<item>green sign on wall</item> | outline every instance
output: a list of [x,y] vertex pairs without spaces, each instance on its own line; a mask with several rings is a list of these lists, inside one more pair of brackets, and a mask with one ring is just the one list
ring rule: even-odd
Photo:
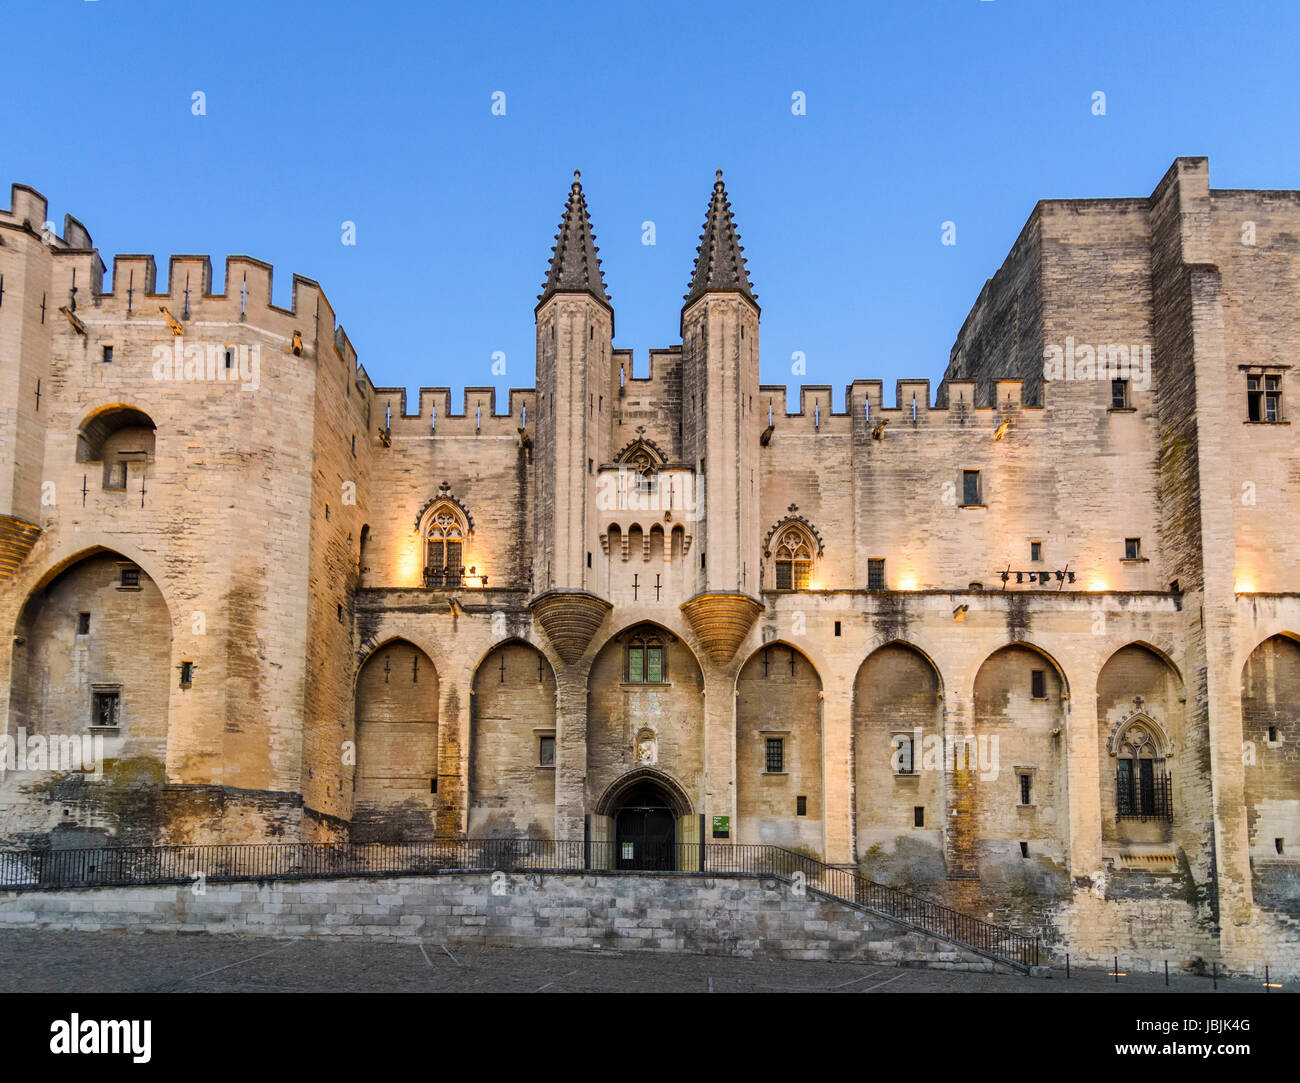
[[714,815],[712,818],[712,829],[714,837],[729,837],[730,824],[730,820],[729,816],[723,815]]

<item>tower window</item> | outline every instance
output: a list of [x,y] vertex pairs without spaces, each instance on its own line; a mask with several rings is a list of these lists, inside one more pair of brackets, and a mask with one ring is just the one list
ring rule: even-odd
[[113,360],[113,345],[104,345],[102,348],[102,361],[105,363],[111,363]]
[[1140,538],[1125,538],[1125,559],[1130,560],[1137,560],[1141,559],[1141,543]]
[[1047,699],[1045,675],[1045,671],[1040,669],[1031,670],[1031,698],[1036,699]]
[[842,633],[842,628],[841,621],[834,621],[834,636],[840,637]]
[[784,738],[765,738],[765,773],[784,773]]
[[1042,545],[1041,541],[1031,541],[1030,546],[1030,558],[1031,562],[1040,562],[1042,559]]
[[870,558],[868,562],[868,578],[867,589],[872,590],[885,590],[885,560],[881,558]]
[[225,348],[224,359],[225,367],[228,371],[234,367],[234,360],[235,352],[233,348]]
[[963,506],[976,506],[982,503],[981,497],[980,470],[964,470],[963,475]]
[[188,687],[192,685],[194,664],[192,661],[182,661],[180,669],[180,683],[182,687]]
[[1278,422],[1282,420],[1282,391],[1280,374],[1248,374],[1247,379],[1248,419],[1253,422]]
[[637,636],[629,641],[627,652],[626,681],[632,684],[651,684],[664,683],[666,679],[666,669],[663,642],[656,636]]
[[130,589],[138,589],[140,585],[140,569],[137,567],[129,566],[120,568],[119,587]]

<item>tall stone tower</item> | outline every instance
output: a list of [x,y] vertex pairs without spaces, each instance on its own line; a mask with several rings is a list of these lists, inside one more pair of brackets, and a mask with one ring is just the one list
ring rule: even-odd
[[758,408],[760,310],[750,281],[720,169],[715,181],[690,286],[681,309],[683,452],[696,467],[704,514],[700,529],[700,594],[683,606],[705,647],[719,664],[727,663],[762,607],[754,598],[760,588],[758,456],[760,431]]
[[586,590],[594,578],[588,555],[598,547],[594,517],[595,467],[611,456],[609,419],[613,405],[612,352],[614,313],[604,283],[579,174],[576,170],[544,286],[535,310],[537,393],[536,453],[537,505],[533,574],[534,593],[552,590]]

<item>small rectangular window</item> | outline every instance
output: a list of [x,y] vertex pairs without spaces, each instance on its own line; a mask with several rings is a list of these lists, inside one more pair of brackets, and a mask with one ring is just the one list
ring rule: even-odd
[[182,661],[180,672],[180,686],[187,687],[193,684],[193,671],[194,663],[191,661]]
[[104,464],[104,475],[103,488],[107,490],[125,490],[127,485],[127,461],[109,461]]
[[226,348],[224,357],[225,369],[233,369],[235,352],[233,348]]
[[[437,778],[435,777],[430,779],[430,793],[435,795],[438,791],[438,787]],[[355,773],[354,775],[354,790],[355,788]]]
[[547,767],[554,766],[555,758],[555,737],[550,735],[539,737],[539,766]]
[[767,738],[765,744],[766,755],[765,760],[765,772],[770,773],[782,773],[784,769],[784,740],[780,738]]
[[344,619],[344,613],[342,604],[341,603],[336,606],[337,614],[337,618],[340,623],[343,623]]
[[113,345],[104,345],[102,348],[102,359],[103,363],[111,363],[113,360]]
[[967,506],[976,506],[982,503],[981,497],[980,474],[979,470],[964,470],[963,475],[963,504]]
[[1034,699],[1044,699],[1047,697],[1045,677],[1045,671],[1040,669],[1031,670],[1031,697]]
[[1030,546],[1031,551],[1030,556],[1031,562],[1041,562],[1042,558],[1042,545],[1041,541],[1031,541]]
[[115,691],[109,692],[98,692],[93,694],[92,726],[115,728],[119,725],[120,715],[120,693]]
[[924,827],[924,813],[925,811],[923,806],[916,806],[914,809],[914,827]]
[[1284,854],[1284,839],[1280,837],[1274,839],[1276,853],[1280,855]]
[[796,816],[807,816],[807,797],[805,796],[801,795],[796,797]]
[[122,567],[120,571],[119,586],[126,588],[138,588],[140,584],[140,569],[137,567]]
[[896,734],[893,739],[893,745],[895,749],[895,755],[896,773],[902,775],[909,775],[915,772],[914,756],[915,752],[915,744],[912,734]]
[[[1270,726],[1268,729],[1268,739],[1269,743],[1277,743],[1277,730],[1276,726]],[[86,619],[88,625],[88,614],[85,614]]]
[[1020,805],[1028,805],[1032,804],[1031,797],[1031,776],[1027,773],[1022,773],[1019,775]]
[[90,631],[90,613],[86,612],[78,613],[77,635],[88,635]]
[[589,551],[586,556],[587,556],[586,563],[587,568],[592,568],[592,553]]
[[1127,409],[1129,405],[1129,381],[1125,379],[1113,379],[1111,383],[1112,409]]
[[840,637],[842,633],[842,628],[841,621],[834,621],[834,636]]
[[881,558],[870,558],[868,562],[868,578],[867,589],[872,590],[885,590],[885,561]]
[[1132,560],[1136,560],[1141,559],[1141,547],[1140,538],[1125,538],[1125,559]]
[[1029,854],[1028,843],[1024,841],[1019,843],[1020,849],[1020,854],[1022,858],[1028,858]]

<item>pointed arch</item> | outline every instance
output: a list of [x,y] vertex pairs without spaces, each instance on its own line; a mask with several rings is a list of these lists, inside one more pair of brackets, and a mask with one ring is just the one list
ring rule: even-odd
[[639,786],[650,783],[659,788],[669,800],[674,813],[678,818],[692,814],[693,805],[685,788],[671,773],[655,767],[641,766],[624,773],[607,785],[596,802],[595,814],[609,816],[618,810],[624,796]]

